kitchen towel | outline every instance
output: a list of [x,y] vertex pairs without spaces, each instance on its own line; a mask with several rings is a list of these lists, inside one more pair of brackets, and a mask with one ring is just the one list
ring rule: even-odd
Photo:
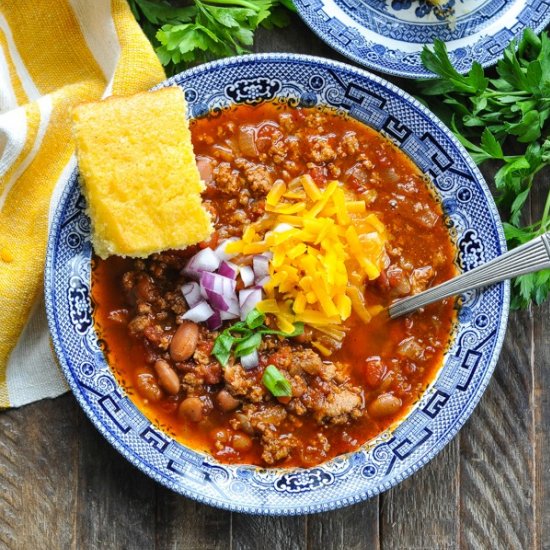
[[71,110],[75,105],[110,95],[127,95],[150,88],[165,78],[164,72],[150,44],[135,20],[126,0],[0,0],[0,409],[19,406],[47,397],[55,397],[68,389],[54,357],[47,329],[43,295],[43,275],[48,229],[58,198],[76,163],[71,133]]

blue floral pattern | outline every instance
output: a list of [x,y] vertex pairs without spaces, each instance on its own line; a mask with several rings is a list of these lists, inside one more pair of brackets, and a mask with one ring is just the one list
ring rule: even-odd
[[539,31],[543,29],[550,20],[550,0],[447,0],[442,7],[454,9],[455,14],[451,21],[426,0],[296,0],[297,9],[304,20],[320,38],[344,55],[357,62],[378,71],[405,77],[428,78],[435,76],[422,65],[420,55],[424,44],[432,44],[435,37],[448,42],[449,56],[456,69],[463,73],[469,70],[474,59],[484,66],[494,65],[510,41],[521,34],[526,27]]
[[[365,444],[360,450],[311,469],[264,469],[243,465],[222,465],[209,456],[189,449],[171,438],[139,411],[116,381],[102,353],[102,346],[93,327],[89,293],[91,272],[90,227],[75,171],[67,184],[52,224],[45,275],[46,306],[53,342],[65,375],[82,408],[106,439],[133,464],[170,489],[205,503],[238,511],[268,514],[295,514],[328,510],[369,498],[406,478],[439,452],[465,422],[487,385],[501,347],[507,318],[509,285],[504,283],[463,296],[464,310],[468,313],[460,323],[439,375],[404,421]],[[274,97],[295,104],[329,105],[380,131],[402,148],[430,178],[446,209],[446,222],[459,245],[463,270],[499,255],[506,247],[495,205],[475,165],[445,127],[426,109],[395,86],[365,72],[342,64],[297,55],[271,54],[230,59],[198,67],[166,81],[162,86],[178,84],[186,90],[191,112],[219,114],[236,102],[254,103],[261,98]]]

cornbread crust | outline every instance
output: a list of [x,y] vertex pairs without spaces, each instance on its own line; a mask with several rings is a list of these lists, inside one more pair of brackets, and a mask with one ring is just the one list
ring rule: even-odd
[[129,97],[112,97],[102,101],[83,104],[73,110],[74,132],[82,186],[88,205],[88,213],[92,222],[92,240],[95,252],[103,258],[113,255],[143,257],[162,250],[183,248],[207,239],[213,230],[209,214],[203,207],[200,193],[204,188],[195,161],[190,132],[186,118],[186,104],[182,90],[178,87],[168,87],[152,92],[139,93]]

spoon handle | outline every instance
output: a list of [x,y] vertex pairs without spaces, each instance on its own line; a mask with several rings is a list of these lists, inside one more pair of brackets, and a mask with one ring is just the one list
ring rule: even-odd
[[412,296],[394,302],[388,309],[389,317],[395,318],[412,312],[426,305],[463,292],[485,286],[524,274],[550,268],[550,231],[482,265],[429,289]]

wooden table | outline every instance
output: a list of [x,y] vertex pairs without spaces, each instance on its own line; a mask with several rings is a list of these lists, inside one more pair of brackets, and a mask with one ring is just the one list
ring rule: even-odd
[[[204,506],[175,494],[158,485],[128,463],[99,435],[70,394],[0,414],[0,548],[29,549],[102,548],[148,549],[273,548],[349,549],[404,548],[500,548],[507,549],[550,548],[550,415],[550,350],[549,303],[539,308],[511,314],[507,336],[498,366],[486,393],[465,427],[434,460],[399,486],[367,502],[333,512],[308,516],[279,518],[242,515]],[[341,59],[339,55],[319,41],[297,18],[290,29],[259,33],[256,51],[291,51]],[[533,215],[543,206],[533,201]],[[484,170],[488,182],[492,171]],[[408,81],[398,81],[406,89]]]

